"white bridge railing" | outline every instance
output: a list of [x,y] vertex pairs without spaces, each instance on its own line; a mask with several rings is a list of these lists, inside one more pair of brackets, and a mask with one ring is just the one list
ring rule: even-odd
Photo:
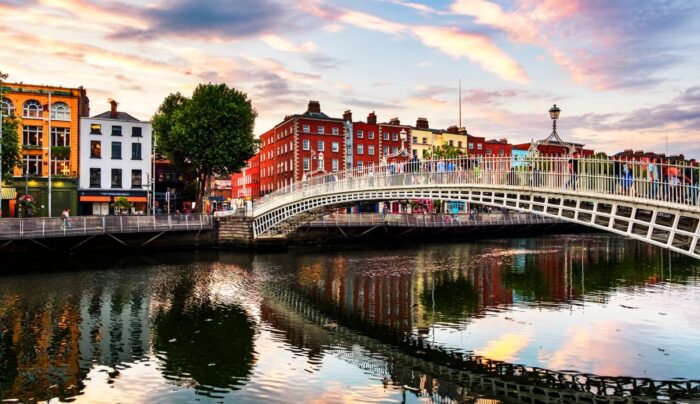
[[309,222],[304,226],[313,227],[367,227],[380,226],[437,228],[454,227],[487,226],[521,225],[536,224],[547,224],[564,223],[561,220],[543,217],[539,215],[524,213],[497,214],[489,213],[461,214],[392,214],[370,213],[359,213],[357,214],[331,214]]
[[205,214],[177,214],[175,215],[158,215],[154,216],[130,215],[88,216],[75,216],[68,219],[43,217],[35,218],[3,218],[0,222],[0,240],[45,238],[54,237],[70,237],[88,235],[127,233],[172,231],[201,230],[208,230],[213,229],[212,216]]
[[535,157],[518,160],[511,157],[464,157],[453,159],[395,163],[385,166],[370,166],[360,169],[318,175],[304,181],[291,184],[265,196],[256,202],[252,213],[247,213],[255,217],[301,199],[341,192],[415,186],[466,185],[511,188],[524,188],[571,192],[605,196],[669,206],[700,212],[698,192],[699,169],[697,165],[631,161],[591,158],[547,157]]

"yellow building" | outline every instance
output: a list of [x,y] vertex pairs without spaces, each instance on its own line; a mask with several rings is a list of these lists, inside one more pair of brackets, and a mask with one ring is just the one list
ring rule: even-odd
[[411,148],[413,152],[413,155],[422,160],[430,156],[433,151],[434,147],[438,147],[441,143],[441,130],[431,129],[429,127],[428,119],[421,117],[417,119],[416,126],[412,128],[411,134],[412,136],[412,141]]
[[[4,186],[16,188],[18,197],[27,192],[35,198],[37,207],[36,216],[48,216],[48,177],[50,171],[52,178],[52,216],[59,216],[64,208],[77,209],[77,185],[76,180],[79,168],[79,117],[89,115],[89,101],[84,88],[67,88],[50,86],[10,83],[2,83],[2,104],[3,116],[13,115],[19,119],[18,135],[22,160],[21,166],[15,168],[13,180]],[[9,201],[9,211],[4,216],[14,215],[15,211],[16,201]],[[51,162],[49,162],[49,148],[51,148]]]

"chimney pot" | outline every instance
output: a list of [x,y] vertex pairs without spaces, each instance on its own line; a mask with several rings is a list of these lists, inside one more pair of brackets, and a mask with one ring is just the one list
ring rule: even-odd
[[377,118],[375,112],[371,112],[368,116],[367,119],[367,123],[372,125],[376,125],[377,123]]
[[306,112],[313,113],[319,113],[321,112],[320,103],[319,101],[309,101],[308,107],[308,111]]
[[111,118],[117,118],[118,114],[117,108],[118,104],[119,103],[112,99],[109,99],[109,101],[111,108],[110,114]]

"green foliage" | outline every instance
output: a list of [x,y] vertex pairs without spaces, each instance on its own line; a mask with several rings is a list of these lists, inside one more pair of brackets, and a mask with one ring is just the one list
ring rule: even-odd
[[11,174],[13,167],[21,165],[21,157],[19,143],[19,133],[18,135],[19,122],[17,118],[13,117],[7,117],[3,116],[2,123],[2,167],[1,172],[3,177]]
[[197,198],[199,208],[205,192],[205,188],[213,174],[229,174],[240,170],[255,152],[257,143],[253,135],[254,122],[257,114],[246,94],[223,84],[210,84],[201,84],[195,89],[191,98],[187,98],[179,93],[171,94],[164,100],[153,119],[153,127],[157,137],[157,149],[162,153],[174,164],[182,168],[191,170],[195,173],[198,183]]
[[431,153],[429,153],[430,158],[440,159],[451,158],[456,158],[464,155],[464,152],[458,148],[452,145],[448,144],[444,144],[433,149],[435,150]]
[[70,157],[70,153],[71,149],[70,146],[52,146],[51,149],[52,157],[59,159],[66,159]]
[[132,204],[128,201],[126,197],[122,196],[119,197],[115,199],[113,206],[114,205],[115,210],[122,211],[127,211],[131,209]]

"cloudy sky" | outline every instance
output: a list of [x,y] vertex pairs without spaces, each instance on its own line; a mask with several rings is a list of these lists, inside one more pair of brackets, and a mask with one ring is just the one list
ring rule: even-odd
[[262,133],[290,113],[303,112],[309,99],[320,100],[323,111],[334,117],[351,108],[356,119],[363,119],[374,109],[382,122],[397,115],[404,123],[414,123],[418,116],[428,117],[431,127],[442,128],[458,123],[458,80],[462,79],[463,125],[473,134],[493,138],[507,137],[514,143],[547,136],[551,127],[547,111],[555,102],[563,109],[558,131],[565,139],[579,141],[609,153],[628,148],[665,152],[668,135],[670,152],[681,152],[700,158],[700,2],[689,0],[346,0],[0,0],[0,67],[13,81],[87,87],[93,114],[104,112],[109,97],[119,100],[121,109],[148,120],[166,94],[177,91],[187,94],[200,82],[224,82],[248,93],[259,113],[255,133]]

